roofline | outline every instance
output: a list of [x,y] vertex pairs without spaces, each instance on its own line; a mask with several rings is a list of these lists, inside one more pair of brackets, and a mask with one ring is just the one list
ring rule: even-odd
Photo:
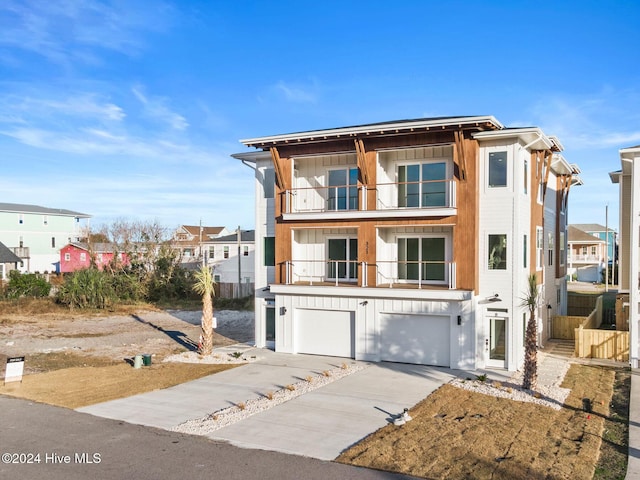
[[271,156],[270,152],[262,150],[259,151],[242,152],[233,154],[232,153],[231,157],[242,161],[246,161],[255,163],[259,160],[267,159],[270,160]]
[[398,131],[424,128],[469,125],[491,124],[494,128],[503,129],[504,127],[494,116],[473,116],[471,117],[457,117],[433,119],[421,119],[405,121],[397,121],[386,123],[381,123],[321,130],[308,131],[295,133],[252,138],[240,140],[245,146],[259,148],[259,145],[274,144],[281,142],[323,140],[327,137],[354,136],[362,134],[382,133],[394,130]]
[[634,146],[636,147],[632,147],[621,149],[619,150],[620,158],[623,160],[631,160],[637,156],[640,156],[640,146]]
[[528,148],[541,141],[545,149],[553,149],[555,146],[558,151],[562,151],[562,146],[556,137],[545,135],[543,131],[538,127],[525,127],[523,128],[514,128],[492,131],[475,132],[472,136],[476,139],[500,139],[517,137],[526,142],[524,135],[529,134],[533,134],[539,137],[525,145]]

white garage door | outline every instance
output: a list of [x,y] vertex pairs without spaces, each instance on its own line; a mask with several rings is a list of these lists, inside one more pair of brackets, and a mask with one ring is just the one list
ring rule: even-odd
[[355,313],[350,311],[336,311],[301,309],[295,309],[295,335],[296,341],[295,348],[298,353],[304,353],[343,357],[354,358],[355,344],[354,335]]
[[381,353],[381,360],[386,361],[442,366],[450,367],[450,317],[443,316],[408,315],[392,314],[381,314],[380,319]]

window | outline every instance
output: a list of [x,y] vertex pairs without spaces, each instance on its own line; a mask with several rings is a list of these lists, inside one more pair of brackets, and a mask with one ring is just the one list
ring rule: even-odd
[[24,216],[23,214],[19,214],[18,216],[18,220],[19,224],[23,224],[24,222]]
[[64,254],[64,260],[68,262],[69,260],[70,262],[71,256],[69,252],[68,252]]
[[524,193],[527,194],[528,192],[528,180],[529,182],[528,175],[528,160],[525,159],[524,166]]
[[264,192],[264,198],[274,198],[275,173],[273,168],[268,168],[264,170],[263,190]]
[[554,251],[554,245],[555,243],[553,234],[549,233],[548,236],[548,265],[551,266],[553,265]]
[[249,246],[245,246],[247,245],[243,246],[243,256],[249,256]]
[[398,278],[401,280],[422,280],[427,281],[442,282],[446,281],[445,256],[445,237],[423,237],[421,238],[398,238]]
[[523,267],[527,269],[528,263],[528,236],[525,234],[523,237]]
[[275,237],[264,237],[264,266],[275,266]]
[[49,216],[45,215],[43,217],[43,225],[48,225],[48,217]]
[[220,274],[214,274],[214,281],[215,283],[219,283],[221,279],[221,278]]
[[24,241],[23,243],[23,238],[24,237],[20,236],[19,241],[19,248],[23,248],[24,244],[23,246]]
[[507,270],[507,241],[506,234],[499,234],[497,235],[488,235],[488,245],[489,249],[488,264],[490,270]]
[[543,241],[544,243],[543,234],[543,229],[540,227],[536,227],[536,269],[538,270],[542,269],[543,265]]
[[191,257],[192,255],[192,250],[187,248],[183,250],[183,256],[186,257]]
[[211,246],[208,251],[208,255],[210,259],[214,259],[215,257],[215,247]]
[[560,305],[561,303],[561,291],[560,289],[556,289],[556,299],[557,305]]
[[81,252],[80,255],[80,260],[81,262],[85,262],[86,260],[86,254],[85,252]]
[[56,244],[55,237],[51,237],[51,247],[54,248],[55,248]]
[[357,238],[342,238],[338,239],[328,239],[328,278],[333,279],[353,280],[357,279],[357,260],[358,256],[357,243]]
[[591,255],[593,256],[597,256],[597,248],[596,246],[592,246],[591,249]]
[[586,258],[587,254],[587,248],[588,247],[584,246],[582,248],[582,256],[583,254]]
[[229,246],[224,246],[223,249],[223,258],[228,259],[229,257]]
[[398,167],[398,206],[402,207],[417,208],[446,206],[447,200],[446,189],[447,191],[447,167],[446,162],[430,162],[420,164],[402,165]]
[[327,198],[328,205],[327,209],[332,211],[339,210],[358,210],[358,195],[357,182],[358,172],[357,168],[348,168],[350,169],[329,170],[329,186]]
[[251,278],[249,277],[243,277],[243,283],[247,284],[251,283]]
[[560,249],[559,256],[560,265],[564,266],[565,264],[565,254],[566,250],[565,245],[565,232],[560,232],[559,251]]
[[501,152],[493,152],[489,153],[489,187],[493,188],[500,187],[507,187],[507,154],[506,150]]

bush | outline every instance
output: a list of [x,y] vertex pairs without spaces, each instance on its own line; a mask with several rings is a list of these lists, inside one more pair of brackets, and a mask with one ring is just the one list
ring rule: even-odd
[[9,271],[9,281],[5,293],[7,297],[14,299],[24,297],[31,297],[36,298],[48,296],[52,287],[44,278],[37,274],[22,274],[16,270]]

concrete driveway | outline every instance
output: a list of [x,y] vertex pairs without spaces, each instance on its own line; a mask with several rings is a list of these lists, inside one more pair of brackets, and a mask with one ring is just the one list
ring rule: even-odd
[[[365,368],[327,385],[216,431],[207,436],[212,439],[227,441],[236,446],[295,454],[326,460],[334,460],[342,451],[389,422],[390,418],[415,404],[462,372],[445,368],[389,363],[365,364]],[[346,359],[308,355],[279,354],[269,350],[259,349],[252,352],[260,358],[256,362],[173,387],[78,409],[78,411],[137,424],[169,429],[191,419],[196,419],[218,410],[262,395],[303,379],[308,375],[317,375],[325,370],[338,367]]]

